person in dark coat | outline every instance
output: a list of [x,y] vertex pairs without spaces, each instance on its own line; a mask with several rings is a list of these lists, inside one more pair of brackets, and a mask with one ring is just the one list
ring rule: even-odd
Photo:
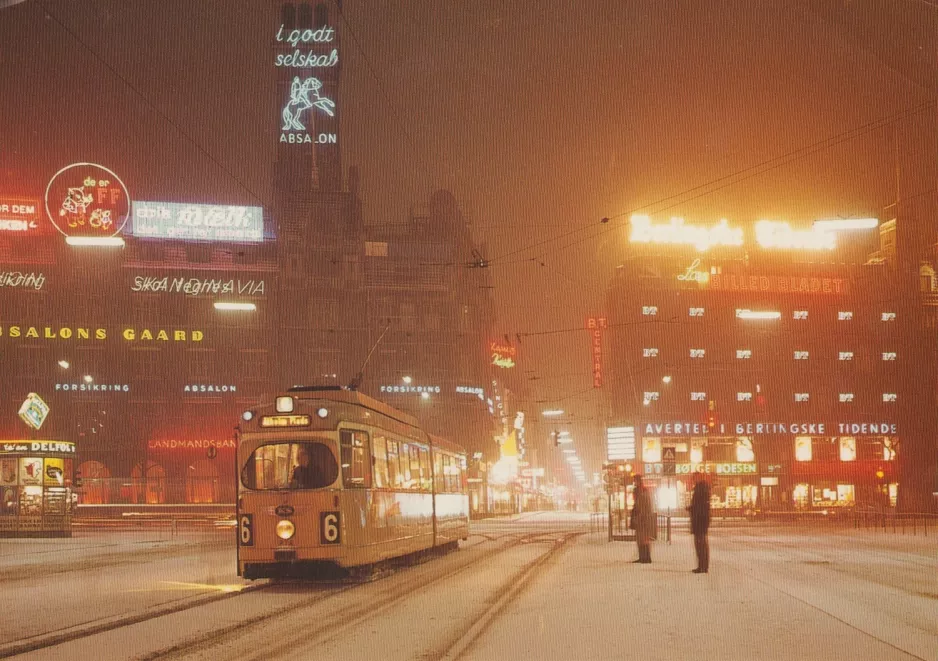
[[691,522],[691,530],[693,535],[698,565],[692,573],[708,573],[709,563],[709,551],[708,532],[710,521],[710,486],[699,473],[695,473],[695,485],[689,510]]
[[651,563],[650,550],[651,541],[655,531],[655,515],[648,490],[643,484],[641,475],[635,475],[633,479],[634,489],[633,495],[634,503],[631,515],[630,527],[635,530],[639,556],[634,562],[646,564]]

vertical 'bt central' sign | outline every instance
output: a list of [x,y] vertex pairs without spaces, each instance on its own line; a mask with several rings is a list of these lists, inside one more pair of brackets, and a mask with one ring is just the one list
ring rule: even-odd
[[337,134],[316,131],[316,117],[324,114],[330,118],[335,116],[336,104],[326,91],[322,75],[317,75],[317,69],[326,71],[338,65],[338,50],[334,46],[336,35],[334,27],[325,26],[314,29],[287,29],[281,24],[276,36],[276,41],[289,44],[294,50],[289,53],[279,52],[275,58],[275,66],[295,69],[297,73],[293,77],[284,99],[281,114],[281,134],[279,142],[289,144],[336,144]]

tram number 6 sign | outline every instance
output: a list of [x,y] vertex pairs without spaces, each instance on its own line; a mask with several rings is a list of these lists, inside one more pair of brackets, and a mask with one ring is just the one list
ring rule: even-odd
[[239,539],[242,546],[254,546],[253,529],[253,514],[244,514],[239,517]]
[[341,541],[340,526],[340,512],[336,511],[320,512],[321,544],[339,544]]

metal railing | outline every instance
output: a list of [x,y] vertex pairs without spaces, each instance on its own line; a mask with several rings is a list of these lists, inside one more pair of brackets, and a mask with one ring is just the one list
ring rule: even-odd
[[938,514],[932,513],[909,513],[887,512],[871,510],[856,510],[853,517],[854,529],[888,532],[895,534],[908,534],[916,536],[920,533],[928,537],[930,527],[932,536],[938,539]]

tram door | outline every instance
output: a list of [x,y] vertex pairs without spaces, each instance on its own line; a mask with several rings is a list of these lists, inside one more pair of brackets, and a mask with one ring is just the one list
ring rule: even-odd
[[629,464],[614,462],[604,466],[603,478],[605,483],[608,499],[608,529],[609,541],[625,541],[634,539],[634,533],[629,526],[629,515],[633,506],[633,487],[630,483],[632,470]]

